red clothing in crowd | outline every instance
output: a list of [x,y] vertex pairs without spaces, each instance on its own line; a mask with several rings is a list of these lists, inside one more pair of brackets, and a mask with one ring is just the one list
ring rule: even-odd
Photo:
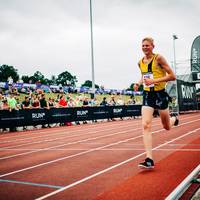
[[61,98],[59,101],[59,105],[63,107],[67,107],[67,101],[65,99]]

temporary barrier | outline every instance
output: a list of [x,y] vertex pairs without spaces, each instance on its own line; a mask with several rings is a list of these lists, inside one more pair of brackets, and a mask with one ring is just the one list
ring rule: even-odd
[[194,83],[186,82],[181,80],[177,80],[178,88],[178,95],[179,111],[183,111],[196,110],[198,109],[197,105],[198,105],[197,99],[196,92],[195,84]]
[[0,112],[0,128],[8,128],[22,126],[34,125],[54,123],[60,123],[76,121],[96,120],[99,119],[106,119],[122,117],[141,116],[141,105],[130,105],[128,106],[108,106],[88,107],[84,107],[62,108],[41,109],[19,110],[12,110],[14,111],[2,110]]

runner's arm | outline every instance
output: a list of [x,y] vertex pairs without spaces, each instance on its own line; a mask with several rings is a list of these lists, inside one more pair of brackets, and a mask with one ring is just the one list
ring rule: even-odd
[[154,83],[165,82],[172,81],[176,80],[176,77],[174,73],[164,57],[160,55],[158,55],[157,59],[158,65],[160,65],[167,73],[167,75],[163,77],[155,79],[154,78]]

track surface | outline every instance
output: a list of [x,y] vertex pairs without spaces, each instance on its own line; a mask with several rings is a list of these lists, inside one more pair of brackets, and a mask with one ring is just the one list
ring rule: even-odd
[[159,118],[154,118],[152,129],[153,133],[155,168],[152,172],[141,171],[136,165],[145,158],[144,149],[142,139],[141,119],[136,119],[83,125],[77,126],[63,127],[5,134],[0,134],[0,197],[7,200],[12,199],[18,200],[29,199],[63,199],[67,200],[114,199],[145,199],[144,194],[148,194],[148,198],[153,199],[163,199],[170,194],[173,189],[200,163],[200,113],[180,115],[180,126],[176,127],[169,131],[163,130]]

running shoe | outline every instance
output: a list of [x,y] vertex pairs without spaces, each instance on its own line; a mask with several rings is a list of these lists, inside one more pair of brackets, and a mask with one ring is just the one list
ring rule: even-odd
[[154,167],[154,161],[152,159],[148,158],[146,158],[144,162],[138,164],[140,165],[137,165],[141,168],[146,169],[153,169]]
[[178,126],[179,122],[179,120],[177,116],[175,116],[176,120],[175,118],[174,126]]
[[174,126],[178,126],[179,122],[178,115],[177,113],[173,113],[172,112],[171,117],[175,117],[175,119]]

